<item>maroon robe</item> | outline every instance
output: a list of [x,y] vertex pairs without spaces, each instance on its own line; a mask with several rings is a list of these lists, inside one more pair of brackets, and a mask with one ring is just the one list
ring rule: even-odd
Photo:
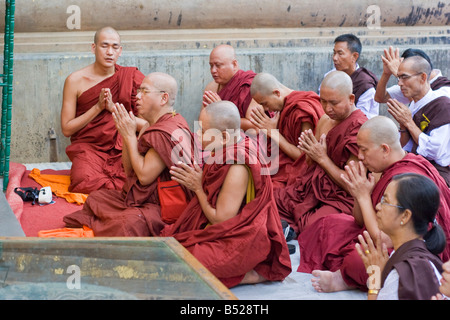
[[375,74],[363,67],[360,67],[352,73],[351,77],[353,85],[353,93],[355,96],[355,106],[358,101],[360,96],[369,89],[377,87],[378,80]]
[[[116,129],[111,113],[104,109],[100,114],[84,127],[71,136],[71,144],[66,148],[66,152],[72,164],[71,173],[71,184],[69,188],[70,192],[88,193],[103,188],[121,190],[125,180],[121,159],[122,141]],[[102,88],[110,88],[112,96],[112,101],[122,103],[128,111],[132,111],[136,113],[135,106],[136,91],[145,76],[135,67],[124,67],[117,65],[115,74],[95,85],[81,94],[77,100],[76,117],[82,115],[98,102],[99,96]]]
[[245,118],[246,113],[252,99],[250,92],[251,83],[256,75],[253,71],[249,70],[248,71],[238,70],[234,76],[230,80],[219,92],[217,92],[221,99],[233,102],[237,107],[239,111],[241,118]]
[[[332,215],[318,220],[300,235],[298,239],[301,254],[298,272],[311,272],[317,269],[335,271],[340,270],[345,282],[352,287],[357,287],[363,290],[367,290],[366,283],[368,277],[363,263],[354,246],[358,241],[357,236],[366,229],[357,225],[353,217],[344,215]],[[445,232],[447,239],[447,247],[441,255],[444,262],[450,258],[450,189],[446,186],[445,182],[434,167],[425,159],[421,156],[409,153],[401,160],[395,163],[384,171],[381,178],[377,183],[371,195],[373,207],[380,202],[387,186],[395,175],[409,172],[423,175],[428,177],[434,181],[441,191],[441,204],[436,219]]]
[[[85,202],[83,209],[65,216],[63,220],[67,227],[81,227],[85,225],[93,229],[95,236],[158,236],[165,223],[161,220],[159,199],[157,189],[157,180],[147,185],[142,185],[133,170],[128,176],[122,191],[102,189],[92,192]],[[144,156],[150,148],[154,149],[165,163],[166,167],[160,176],[161,181],[170,180],[169,168],[180,160],[186,163],[193,163],[193,136],[185,120],[181,115],[169,113],[164,115],[153,125],[146,129],[139,139],[138,144],[139,153]],[[192,192],[183,187],[188,199],[192,198]],[[172,152],[180,149],[180,145],[184,152]],[[172,137],[176,137],[174,142]]]
[[[285,188],[280,188],[274,189],[274,193],[280,217],[288,222],[294,230],[298,233],[302,232],[306,227],[321,216],[328,215],[334,213],[343,213],[352,214],[353,199],[347,192],[337,185],[319,165],[315,162],[308,166],[303,166],[301,171],[297,175],[297,179]],[[356,142],[356,137],[360,127],[368,119],[361,110],[356,109],[351,115],[329,131],[326,136],[327,152],[329,158],[341,169],[343,169],[351,155],[357,156],[358,152],[358,148]]]
[[432,90],[437,90],[445,86],[450,86],[450,79],[446,78],[448,77],[440,76],[434,81],[433,82],[430,86]]
[[[297,146],[299,137],[302,131],[302,123],[309,122],[315,128],[319,120],[324,113],[319,97],[315,92],[294,91],[286,97],[283,108],[281,112],[277,127],[281,135],[290,143]],[[296,162],[292,159],[281,150],[279,150],[278,168],[278,172],[272,176],[272,181],[275,188],[286,186],[289,178],[292,174],[292,167],[295,162],[299,164],[305,158],[304,155],[301,156],[302,160],[297,159]]]
[[[433,100],[428,103],[415,113],[413,117],[414,122],[425,134],[429,135],[431,131],[442,126],[450,123],[450,98],[446,96],[442,96]],[[450,185],[450,167],[448,166],[444,167],[437,164],[434,160],[428,159],[436,168],[446,182],[449,187]],[[416,153],[418,146],[413,139],[412,152]],[[442,143],[446,143],[446,141],[442,141]]]
[[214,156],[215,162],[208,161],[203,168],[202,184],[207,196],[208,202],[215,208],[221,187],[230,168],[233,163],[244,164],[249,168],[252,174],[255,188],[255,198],[245,205],[245,202],[236,216],[217,224],[207,226],[208,221],[202,210],[197,197],[194,197],[175,224],[164,227],[161,236],[172,236],[191,252],[201,263],[227,286],[232,287],[240,283],[247,272],[254,270],[269,281],[283,280],[291,271],[290,259],[273,195],[270,176],[261,174],[262,166],[258,159],[257,149],[248,137],[243,137],[241,141],[234,145],[226,147],[225,152],[217,152]]
[[439,291],[440,284],[437,278],[434,270],[430,263],[431,261],[438,271],[442,274],[442,262],[437,256],[433,254],[427,249],[424,241],[419,239],[414,239],[403,244],[395,251],[387,262],[382,272],[381,283],[382,288],[386,279],[390,272],[395,268],[399,275],[399,281],[398,294],[399,300],[430,300],[432,296],[436,295]]

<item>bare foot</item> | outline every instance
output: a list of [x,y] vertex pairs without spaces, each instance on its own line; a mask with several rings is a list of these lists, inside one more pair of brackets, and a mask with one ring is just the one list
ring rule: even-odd
[[266,281],[266,279],[260,275],[254,270],[250,270],[252,271],[247,272],[240,284],[253,284],[260,283]]
[[342,276],[340,270],[335,272],[327,271],[315,270],[311,273],[315,278],[311,278],[312,285],[316,291],[321,292],[335,292],[340,291],[349,290],[350,288],[344,281]]

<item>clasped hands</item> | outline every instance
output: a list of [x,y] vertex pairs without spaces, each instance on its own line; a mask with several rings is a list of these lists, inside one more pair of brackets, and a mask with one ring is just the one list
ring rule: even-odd
[[258,130],[263,130],[264,133],[269,137],[271,137],[273,132],[272,130],[276,130],[280,116],[280,112],[275,112],[273,117],[269,117],[261,106],[257,106],[251,110],[250,119],[251,122],[255,125]]
[[177,165],[171,166],[170,171],[171,176],[173,180],[183,185],[190,190],[196,193],[202,189],[202,170],[196,162],[193,166],[191,166],[181,161],[178,161]]
[[112,105],[111,112],[117,129],[123,138],[132,137],[136,138],[137,123],[136,118],[132,111],[128,112],[123,104],[117,103]]
[[325,158],[328,157],[327,152],[326,138],[326,134],[322,134],[318,141],[316,138],[312,130],[308,128],[308,130],[303,131],[298,139],[298,143],[297,147],[309,157],[309,159],[314,161],[318,163]]
[[112,100],[112,96],[111,92],[109,88],[102,88],[100,92],[99,99],[99,106],[101,110],[105,109],[110,112],[112,113],[114,110],[113,105],[114,107],[114,104]]

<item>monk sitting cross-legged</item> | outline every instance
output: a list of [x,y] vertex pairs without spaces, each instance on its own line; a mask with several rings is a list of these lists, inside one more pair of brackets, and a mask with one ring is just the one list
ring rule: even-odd
[[[88,193],[103,188],[120,190],[124,184],[125,178],[121,160],[122,143],[121,138],[116,129],[112,117],[114,103],[122,103],[127,110],[136,113],[135,105],[136,91],[145,76],[135,67],[123,67],[115,64],[122,52],[119,33],[111,27],[106,27],[96,31],[92,51],[95,55],[95,62],[73,73],[67,77],[64,85],[61,115],[61,126],[63,134],[71,139],[71,144],[66,148],[66,152],[72,164],[70,178],[69,192]],[[146,123],[143,119],[137,119],[139,129]]]
[[[295,91],[281,84],[273,75],[266,73],[260,73],[255,76],[251,86],[251,92],[253,99],[263,107],[252,110],[251,121],[275,143],[278,147],[278,171],[272,175],[272,180],[274,188],[286,186],[290,177],[294,171],[299,169],[304,162],[304,154],[297,146],[299,138],[302,132],[311,129],[314,133],[318,122],[324,113],[319,97],[315,92],[307,91]],[[268,111],[275,112],[274,117],[270,117],[263,111]]]
[[173,237],[185,247],[208,269],[229,288],[241,283],[254,283],[267,280],[271,281],[282,280],[291,272],[290,259],[273,196],[270,176],[261,174],[262,167],[256,147],[251,140],[240,131],[240,115],[235,105],[227,100],[210,104],[201,111],[200,116],[202,135],[202,147],[212,153],[201,170],[197,165],[191,166],[181,163],[171,168],[172,178],[193,191],[196,195],[175,223],[165,226],[160,235]]
[[314,221],[320,217],[335,213],[345,213],[350,214],[353,206],[353,200],[346,190],[345,185],[340,175],[344,172],[344,167],[349,161],[357,159],[356,135],[360,127],[367,119],[363,112],[355,107],[352,91],[352,83],[350,77],[342,71],[333,71],[326,76],[321,84],[320,100],[326,114],[321,117],[316,128],[316,135],[314,136],[311,130],[303,132],[299,140],[301,150],[305,153],[308,166],[302,166],[301,170],[296,173],[296,179],[285,188],[274,189],[275,198],[281,218],[287,221],[297,234],[303,231]]
[[[179,161],[193,163],[193,136],[184,118],[173,110],[175,100],[177,92],[177,84],[175,79],[167,74],[159,73],[152,73],[143,80],[137,95],[137,104],[138,114],[149,123],[141,131],[137,139],[136,134],[136,118],[132,113],[128,113],[122,105],[116,103],[113,113],[114,121],[124,143],[122,158],[127,179],[123,191],[102,189],[92,192],[81,210],[65,216],[64,221],[67,227],[79,227],[86,226],[91,228],[96,236],[157,236],[165,225],[160,215],[160,203],[157,190],[158,178],[162,181],[170,180],[169,168]],[[192,197],[192,193],[184,188],[188,200]]]
[[[389,202],[383,200],[383,196],[387,187],[392,180],[394,176],[405,173],[413,173],[428,177],[437,185],[441,193],[440,200],[441,204],[436,217],[436,221],[443,229],[448,241],[450,237],[450,189],[446,186],[445,182],[433,165],[421,156],[406,152],[402,149],[399,139],[398,128],[392,120],[386,117],[378,116],[367,121],[361,128],[357,137],[359,151],[358,155],[360,162],[352,162],[346,167],[346,171],[343,177],[348,188],[355,200],[353,215],[331,215],[318,220],[298,238],[301,254],[299,272],[311,272],[316,277],[312,279],[314,288],[319,291],[324,292],[347,290],[351,288],[359,288],[367,291],[367,282],[368,276],[364,265],[355,248],[359,236],[365,229],[374,238],[380,234],[375,207],[381,205],[387,206]],[[382,232],[381,241],[387,248],[392,248],[392,240]],[[441,257],[444,261],[450,259],[450,247],[448,243]],[[366,169],[371,172],[367,176]]]

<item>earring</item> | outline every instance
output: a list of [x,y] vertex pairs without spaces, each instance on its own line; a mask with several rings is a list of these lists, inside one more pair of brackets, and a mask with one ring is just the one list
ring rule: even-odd
[[401,221],[401,225],[403,225],[403,221]]

